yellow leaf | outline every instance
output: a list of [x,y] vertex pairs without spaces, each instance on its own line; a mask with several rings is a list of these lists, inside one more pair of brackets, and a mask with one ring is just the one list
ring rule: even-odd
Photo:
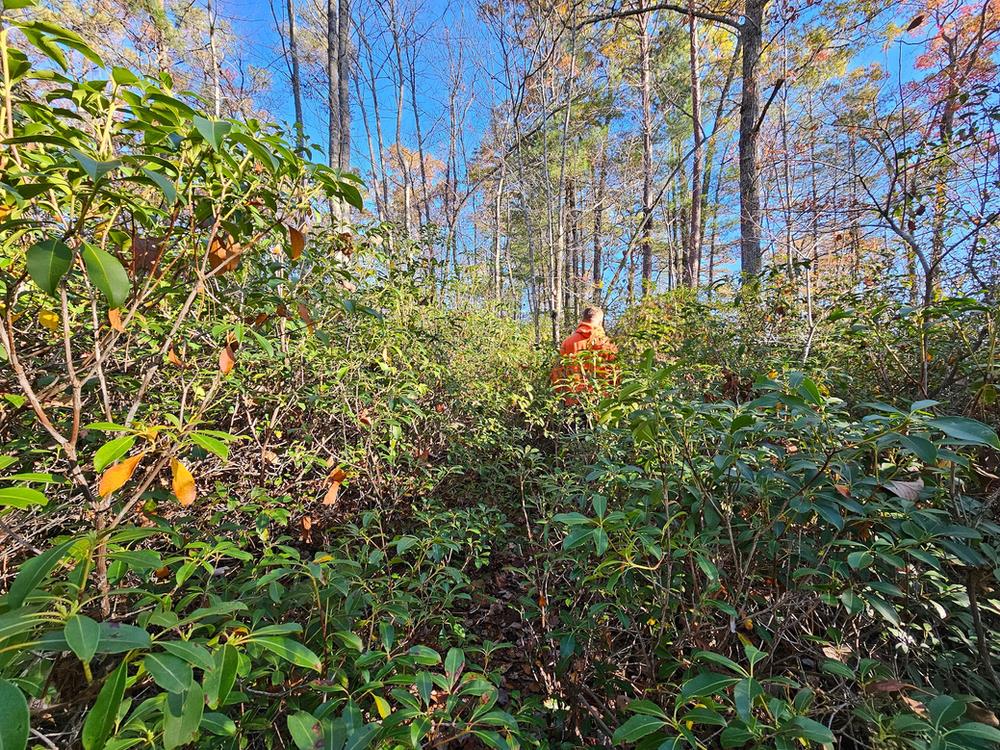
[[55,331],[58,327],[60,322],[60,317],[57,313],[50,310],[41,310],[38,315],[38,322],[45,328],[51,331]]
[[109,324],[115,331],[124,332],[125,330],[121,317],[120,310],[118,308],[109,310],[108,315]]
[[127,483],[132,476],[136,468],[146,454],[142,452],[108,468],[102,475],[99,482],[98,493],[101,497],[106,497],[119,489]]
[[194,477],[191,473],[180,461],[176,459],[171,459],[172,483],[172,488],[182,507],[189,507],[195,500],[197,495]]
[[382,719],[386,719],[391,713],[391,706],[385,699],[380,696],[374,696],[376,707],[379,714]]

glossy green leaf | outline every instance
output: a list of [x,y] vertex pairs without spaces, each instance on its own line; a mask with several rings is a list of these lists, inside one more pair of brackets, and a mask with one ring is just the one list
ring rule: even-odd
[[103,750],[108,739],[116,723],[118,710],[124,695],[127,675],[127,664],[123,661],[107,678],[99,694],[84,723],[81,738],[85,750]]
[[214,120],[195,115],[193,118],[193,124],[202,137],[214,150],[218,150],[226,134],[230,131],[232,127],[231,123],[219,120]]
[[418,664],[428,666],[433,666],[438,664],[442,661],[440,655],[434,650],[422,645],[415,645],[409,649],[408,653],[414,660]]
[[803,716],[796,716],[789,722],[783,725],[781,731],[803,739],[821,744],[835,744],[835,738],[831,730],[824,725],[816,721]]
[[695,697],[710,697],[724,690],[738,681],[739,679],[711,672],[703,672],[683,684],[678,698],[683,702]]
[[121,166],[121,160],[99,161],[94,159],[75,148],[72,148],[67,151],[80,165],[95,184],[100,181],[104,176]]
[[206,731],[219,736],[226,736],[231,737],[235,735],[237,731],[237,727],[234,721],[224,714],[213,712],[205,712],[202,718],[200,728]]
[[54,238],[37,243],[29,248],[26,255],[26,267],[29,275],[38,287],[50,295],[55,296],[60,282],[63,277],[71,267],[73,254],[70,248]]
[[286,717],[286,723],[290,734],[296,746],[301,750],[313,750],[321,745],[322,731],[319,721],[310,713],[303,711],[299,711]]
[[1000,439],[995,431],[985,424],[976,420],[962,417],[943,417],[926,421],[928,425],[945,433],[949,437],[967,443],[995,448],[1000,450]]
[[143,174],[157,186],[163,195],[167,206],[173,206],[177,201],[177,190],[172,181],[162,173],[144,168],[142,170]]
[[107,467],[129,452],[137,439],[133,436],[123,436],[109,441],[103,445],[96,452],[94,458],[94,468],[96,472],[101,472]]
[[314,670],[318,672],[322,671],[322,664],[318,656],[304,645],[292,639],[280,637],[268,636],[264,637],[255,637],[251,642],[273,653],[282,659],[298,666]]
[[93,245],[85,244],[82,251],[82,255],[88,275],[91,281],[104,295],[112,309],[122,307],[129,294],[131,285],[124,267],[113,255]]
[[154,653],[146,656],[143,660],[143,664],[146,670],[161,688],[172,693],[183,693],[190,689],[193,682],[193,673],[190,665],[185,661],[173,655],[160,653]]
[[213,654],[214,668],[205,674],[205,687],[209,708],[215,708],[224,705],[235,683],[239,661],[239,653],[233,646],[226,644]]
[[360,637],[351,631],[338,631],[333,634],[344,646],[360,653],[364,650],[364,645]]
[[0,679],[0,750],[26,750],[30,718],[28,706],[25,696],[16,686],[6,680]]
[[216,667],[211,652],[204,646],[186,641],[160,641],[159,644],[166,652],[183,660],[189,664],[208,672]]
[[6,603],[10,609],[15,609],[21,606],[29,594],[37,588],[49,573],[68,552],[76,540],[69,540],[55,546],[35,557],[25,562],[10,588],[6,598]]
[[164,706],[163,723],[163,744],[164,750],[172,750],[187,744],[193,739],[201,725],[205,705],[203,691],[200,685],[193,683],[185,693],[168,693]]
[[229,446],[220,440],[216,438],[201,432],[193,432],[189,435],[193,442],[208,452],[213,454],[224,460],[228,459],[229,453]]
[[67,621],[64,627],[64,636],[69,647],[82,662],[89,663],[97,652],[100,640],[101,630],[99,623],[85,615],[76,614]]
[[654,716],[640,714],[632,717],[614,731],[613,740],[616,744],[627,743],[633,743],[659,730],[665,726],[666,722]]
[[48,501],[45,495],[41,492],[32,488],[22,487],[0,487],[0,508],[5,507],[12,507],[21,509],[25,509],[32,506],[37,506],[46,505]]

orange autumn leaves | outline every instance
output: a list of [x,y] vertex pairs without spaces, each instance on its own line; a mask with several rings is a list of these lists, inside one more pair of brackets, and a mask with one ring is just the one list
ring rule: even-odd
[[343,468],[337,466],[327,477],[328,488],[323,500],[323,505],[334,505],[337,500],[342,483],[346,480],[347,475]]
[[[111,466],[101,475],[98,486],[98,493],[102,498],[106,498],[121,488],[131,479],[146,453],[141,452]],[[171,458],[170,463],[172,479],[171,486],[174,494],[183,508],[193,504],[197,497],[195,478],[188,468],[179,459]]]
[[131,478],[139,464],[145,456],[145,452],[141,452],[124,460],[114,464],[103,473],[99,481],[98,494],[104,499],[125,485]]
[[171,460],[172,488],[182,507],[188,507],[193,503],[197,496],[194,477],[190,471],[178,460],[175,458]]
[[[247,249],[228,234],[220,231],[212,237],[208,250],[208,260],[213,275],[218,276],[234,271],[239,267],[241,257]],[[303,254],[306,244],[306,236],[303,230],[286,224],[289,238],[289,257],[293,260],[298,260]]]

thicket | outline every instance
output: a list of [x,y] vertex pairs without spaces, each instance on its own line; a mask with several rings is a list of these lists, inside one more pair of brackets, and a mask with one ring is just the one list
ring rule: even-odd
[[742,287],[651,297],[624,315],[613,333],[622,347],[621,385],[570,414],[548,388],[549,352],[534,345],[532,331],[480,303],[444,307],[432,269],[388,227],[329,229],[329,202],[361,203],[357,180],[313,163],[268,124],[213,120],[173,86],[114,68],[101,80],[74,80],[58,72],[65,48],[99,61],[83,39],[48,23],[25,22],[19,30],[51,64],[37,65],[3,38],[2,258],[3,324],[0,653],[0,747],[167,748],[561,747],[634,745],[641,748],[842,747],[987,748],[997,745],[998,526],[997,307],[989,297],[945,299],[914,309],[886,286],[804,300],[791,290],[784,271]]

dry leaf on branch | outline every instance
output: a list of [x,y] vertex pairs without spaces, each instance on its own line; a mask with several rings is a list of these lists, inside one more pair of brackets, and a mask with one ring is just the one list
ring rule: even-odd
[[915,501],[919,499],[921,490],[925,487],[922,478],[915,481],[902,481],[894,480],[886,482],[884,487],[900,498],[911,501]]
[[305,234],[300,230],[292,226],[288,226],[289,237],[290,241],[290,256],[292,260],[296,260],[301,257],[305,246]]
[[914,713],[923,718],[927,718],[928,715],[926,707],[922,702],[905,695],[900,695],[901,701]]
[[108,319],[110,327],[113,329],[120,332],[124,332],[125,330],[121,317],[121,313],[119,309],[115,308],[108,311]]
[[227,340],[227,342],[220,352],[218,365],[221,375],[228,375],[234,368],[236,361],[236,353],[240,344],[232,340]]
[[132,257],[130,263],[132,275],[137,276],[144,272],[150,272],[159,264],[164,248],[163,238],[154,238],[142,237],[133,235],[131,242]]
[[142,452],[123,461],[116,463],[105,471],[99,480],[98,493],[101,497],[106,497],[119,489],[129,481],[138,465],[146,454]]
[[865,692],[873,692],[886,693],[901,692],[905,690],[912,689],[914,685],[893,679],[888,679],[869,683],[864,686]]
[[340,467],[336,467],[329,475],[327,479],[329,486],[323,501],[323,505],[332,505],[336,503],[341,485],[346,478],[346,472]]
[[314,323],[308,308],[304,303],[300,302],[297,305],[298,313],[300,317],[305,323],[307,328],[310,333],[314,333]]
[[218,234],[212,239],[209,250],[209,261],[212,271],[220,275],[234,270],[238,267],[242,251],[241,245],[233,241],[228,235]]

